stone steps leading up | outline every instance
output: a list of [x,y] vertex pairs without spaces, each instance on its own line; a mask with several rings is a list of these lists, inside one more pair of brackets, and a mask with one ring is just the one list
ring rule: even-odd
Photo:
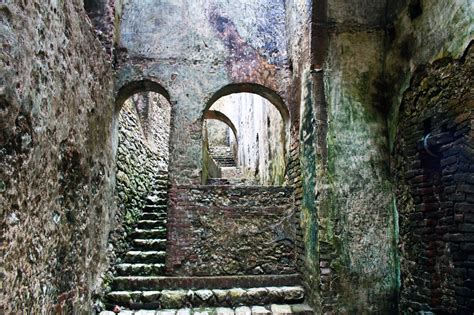
[[[305,297],[304,289],[300,285],[300,276],[296,274],[282,275],[246,275],[224,276],[176,277],[165,277],[167,205],[167,175],[165,180],[156,180],[161,185],[156,185],[145,201],[145,205],[134,230],[128,237],[130,250],[118,259],[118,263],[114,266],[115,276],[111,284],[112,291],[107,294],[104,301],[107,308],[111,310],[118,305],[124,309],[120,314],[152,314],[156,315],[199,314],[237,314],[241,315],[262,314],[313,314],[312,310],[303,304]],[[218,186],[224,183],[232,184],[232,180],[222,179],[213,179]],[[233,162],[224,157],[221,163]],[[237,171],[233,170],[228,174],[233,174]]]
[[209,153],[212,158],[216,163],[218,166],[223,167],[235,167],[236,163],[232,152],[230,148],[231,147],[210,147],[209,149]]
[[299,304],[303,302],[305,294],[304,289],[300,286],[293,286],[289,287],[269,287],[220,289],[180,290],[133,291],[113,291],[107,294],[106,298],[109,308],[118,305],[137,310],[156,309],[176,309],[188,307],[235,307],[249,305],[292,304]]
[[[234,308],[219,307],[215,308],[184,308],[176,310],[170,309],[165,309],[157,311],[153,310],[124,310],[117,314],[121,315],[260,315],[273,314],[284,315],[288,314],[301,315],[313,315],[314,313],[311,307],[306,304],[295,304],[291,305],[279,304],[273,304],[265,306],[242,306]],[[115,315],[115,313],[108,311],[104,311],[99,314],[102,315]]]

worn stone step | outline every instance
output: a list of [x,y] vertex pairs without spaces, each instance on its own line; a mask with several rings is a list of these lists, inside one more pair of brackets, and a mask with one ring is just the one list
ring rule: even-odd
[[[312,308],[306,304],[272,304],[264,307],[260,306],[242,306],[233,308],[227,307],[205,308],[192,308],[172,309],[150,310],[124,310],[117,314],[122,315],[195,315],[248,315],[267,314],[284,315],[288,314],[301,315],[311,315],[315,314]],[[115,315],[115,313],[108,311],[104,311],[99,314],[102,315]]]
[[165,251],[166,249],[166,239],[135,239],[132,241],[133,247],[134,249],[141,250],[152,250]]
[[144,206],[144,212],[166,212],[167,208],[167,204],[148,204]]
[[299,274],[289,274],[287,275],[254,275],[224,276],[200,276],[194,277],[190,276],[184,277],[118,277],[114,279],[114,289],[119,291],[126,290],[139,290],[143,291],[157,288],[170,290],[181,289],[228,289],[236,287],[246,288],[259,287],[276,287],[300,285],[301,282]]
[[166,191],[157,191],[155,192],[149,193],[147,197],[145,199],[147,204],[151,205],[155,203],[153,202],[158,199],[168,199],[168,192]]
[[150,195],[145,198],[146,206],[161,205],[166,205],[168,200],[167,195],[157,195],[159,196]]
[[167,213],[165,212],[145,212],[141,214],[140,219],[143,220],[166,220],[167,216]]
[[272,304],[298,304],[303,302],[305,294],[304,289],[300,286],[293,286],[291,287],[263,287],[243,289],[241,288],[223,289],[179,290],[134,291],[113,291],[106,295],[106,301],[111,305],[113,304],[128,307],[132,309],[153,309],[162,308],[177,309],[187,307],[235,307],[247,305],[261,306]]
[[115,267],[118,276],[154,276],[163,275],[165,271],[165,264],[161,263],[152,264],[132,263],[125,263],[121,264],[117,264]]
[[153,178],[151,182],[153,186],[160,185],[168,185],[168,181],[169,177],[167,176],[160,176],[160,177]]
[[145,229],[141,229],[137,228],[131,234],[132,238],[141,239],[149,239],[166,238],[166,228]]
[[139,220],[136,225],[138,229],[139,228],[143,229],[150,228],[156,228],[165,227],[167,222],[166,220]]
[[164,251],[130,251],[125,254],[125,259],[124,257],[125,262],[132,263],[164,263],[165,261],[166,252]]

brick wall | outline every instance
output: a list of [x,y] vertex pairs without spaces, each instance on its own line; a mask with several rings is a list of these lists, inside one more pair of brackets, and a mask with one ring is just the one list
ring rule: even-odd
[[242,187],[220,186],[176,186],[171,188],[168,218],[167,270],[170,275],[188,276],[211,275],[271,274],[287,274],[296,272],[295,238],[293,189],[278,187]]
[[419,69],[404,96],[397,138],[395,161],[395,172],[398,176],[397,196],[400,219],[400,236],[402,281],[401,308],[408,311],[430,311],[441,313],[471,314],[474,304],[474,153],[473,137],[474,110],[472,75],[472,64],[473,51],[472,47],[463,60],[457,61],[446,59],[441,60],[432,65]]

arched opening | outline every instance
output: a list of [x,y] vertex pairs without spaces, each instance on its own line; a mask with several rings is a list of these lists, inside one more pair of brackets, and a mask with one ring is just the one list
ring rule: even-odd
[[115,276],[159,276],[165,274],[167,208],[168,200],[168,179],[169,147],[171,116],[171,106],[168,95],[161,86],[151,81],[139,81],[127,85],[120,89],[117,96],[114,126],[116,157],[116,193],[119,210],[117,216],[118,225],[111,240],[116,255],[122,259],[113,265],[113,272]]
[[[288,111],[281,98],[274,92],[262,86],[254,84],[243,84],[241,85],[230,85],[221,90],[210,99],[203,114],[203,183],[208,184],[280,186],[284,185],[287,161],[288,143],[287,139],[289,126],[288,119]],[[225,123],[209,123],[209,117],[216,119],[216,114],[225,117],[229,122],[219,119]]]

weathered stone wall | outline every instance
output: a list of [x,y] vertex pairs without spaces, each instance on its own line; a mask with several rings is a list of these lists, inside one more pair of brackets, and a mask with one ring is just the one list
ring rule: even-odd
[[237,146],[237,162],[239,167],[241,167],[245,177],[263,185],[282,185],[285,179],[286,161],[286,127],[281,115],[274,105],[266,99],[258,95],[249,93],[238,93],[229,95],[220,99],[212,105],[211,110],[216,110],[226,115],[232,122],[235,126],[237,131],[237,139],[231,138],[231,146]]
[[202,165],[203,167],[202,171],[203,177],[203,181],[207,181],[207,179],[212,178],[220,178],[222,177],[222,173],[221,169],[211,157],[208,149],[209,149],[208,137],[207,130],[203,130],[203,138],[202,157],[203,161]]
[[113,194],[114,172],[111,137],[111,123],[114,106],[113,94],[114,90],[111,67],[101,45],[87,20],[82,1],[11,1],[0,3],[0,35],[2,46],[0,53],[0,93],[1,103],[0,126],[0,184],[1,234],[5,244],[0,260],[5,272],[3,287],[4,296],[1,301],[7,314],[90,313],[91,299],[100,284],[99,274],[107,267],[106,256],[107,239],[114,212]]
[[142,134],[141,141],[154,155],[153,159],[158,163],[161,171],[167,171],[169,162],[169,143],[170,133],[171,111],[171,105],[164,96],[154,92],[136,93],[131,98],[135,108],[137,117],[139,120],[139,126]]
[[83,0],[85,10],[95,31],[95,34],[102,43],[109,58],[114,65],[117,61],[117,56],[116,45],[120,37],[120,24],[123,0]]
[[[474,264],[472,253],[474,249],[474,146],[474,85],[472,81],[474,70],[474,50],[471,46],[464,59],[455,61],[447,57],[426,67],[419,68],[412,79],[409,89],[405,91],[401,106],[400,119],[395,147],[393,169],[397,177],[397,204],[400,220],[400,237],[402,282],[401,309],[411,313],[422,311],[431,311],[435,313],[468,314],[474,307],[473,288],[474,278]],[[429,135],[426,142],[422,140]]]
[[205,120],[204,128],[207,128],[208,145],[212,147],[213,146],[230,146],[230,140],[231,135],[233,138],[232,132],[228,126],[224,123],[216,120]]
[[296,272],[295,237],[295,228],[293,224],[294,206],[293,191],[289,188],[212,186],[180,186],[170,191],[170,204],[168,215],[167,271],[169,275],[186,276],[217,275],[287,274]]
[[145,1],[131,0],[124,5],[121,32],[121,40],[124,57],[121,61],[121,70],[119,74],[120,85],[145,78],[151,78],[158,82],[169,92],[173,106],[173,118],[171,136],[170,177],[173,184],[201,183],[202,157],[202,118],[209,101],[216,93],[232,83],[255,83],[273,90],[285,99],[288,83],[288,68],[286,64],[285,31],[285,14],[283,1],[258,0],[224,1],[223,0],[178,2],[169,0],[161,1],[159,5],[152,5]]

